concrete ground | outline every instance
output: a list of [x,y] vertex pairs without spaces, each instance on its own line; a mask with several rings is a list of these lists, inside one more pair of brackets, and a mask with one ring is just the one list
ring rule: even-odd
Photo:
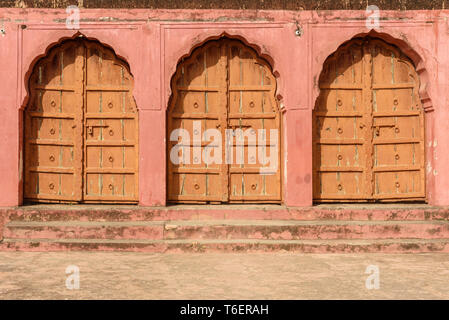
[[[297,254],[287,253],[265,254],[167,254],[80,252],[37,253],[23,252],[0,252],[0,299],[223,299],[449,299],[449,254]],[[73,286],[74,274],[66,274],[66,268],[71,265],[79,267],[80,288],[69,290],[66,285]],[[379,271],[379,289],[366,289],[367,278],[371,276],[367,284],[373,287],[376,267]]]

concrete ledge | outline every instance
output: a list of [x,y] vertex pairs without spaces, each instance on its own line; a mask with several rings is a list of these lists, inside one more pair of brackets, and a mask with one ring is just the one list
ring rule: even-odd
[[0,210],[4,214],[7,221],[45,221],[155,221],[188,220],[302,220],[313,221],[322,220],[393,221],[412,221],[449,220],[449,207],[435,207],[422,204],[414,205],[400,205],[343,205],[303,207],[291,207],[271,205],[220,205],[190,206],[146,207],[134,206],[102,206],[80,205],[42,205],[2,208]]
[[0,245],[0,251],[34,251],[38,252],[53,251],[115,251],[165,253],[208,253],[212,252],[233,253],[259,253],[282,252],[312,253],[413,253],[434,252],[445,253],[449,252],[449,239],[418,240],[414,239],[362,240],[307,240],[287,241],[265,240],[199,240],[195,241],[187,240],[142,240],[138,241],[118,240],[104,240],[68,239],[50,240],[46,239],[18,240],[5,239]]

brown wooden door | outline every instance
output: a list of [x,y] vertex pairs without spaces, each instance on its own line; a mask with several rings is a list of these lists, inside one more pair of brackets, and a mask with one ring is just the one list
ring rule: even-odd
[[38,62],[30,78],[30,102],[24,113],[25,123],[25,156],[24,199],[33,201],[54,202],[137,202],[137,111],[132,95],[132,78],[125,63],[118,59],[110,49],[105,48],[98,43],[80,39],[65,42],[56,48],[52,49],[47,57]]
[[342,47],[326,61],[320,79],[320,94],[314,110],[314,200],[319,201],[382,201],[425,200],[424,155],[424,118],[418,93],[419,87],[419,79],[412,62],[395,47],[376,39],[367,38],[354,40]]
[[[256,52],[239,41],[225,39],[217,41],[211,41],[195,51],[187,60],[181,62],[172,81],[173,96],[170,103],[168,115],[168,200],[176,202],[214,203],[225,202],[281,202],[280,163],[280,118],[275,97],[276,81],[268,64],[257,56]],[[181,128],[187,131],[190,142],[186,143],[182,138],[172,142],[170,136],[173,131]],[[260,161],[263,156],[269,157],[272,150],[276,150],[276,167],[261,174],[261,168],[270,167],[273,161]],[[182,159],[179,164],[173,163],[170,156],[176,145],[185,147],[184,152],[179,151]],[[196,147],[200,146],[206,153],[221,159],[221,163],[207,163]],[[205,137],[203,132],[207,129],[215,129],[219,134],[216,139]],[[261,145],[266,145],[265,153],[261,156],[256,152]],[[259,139],[260,129],[266,129],[266,140]],[[275,137],[270,135],[270,128],[279,134]]]

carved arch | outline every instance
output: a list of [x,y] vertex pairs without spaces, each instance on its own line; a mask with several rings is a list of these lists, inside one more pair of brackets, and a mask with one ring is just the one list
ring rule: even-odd
[[[89,41],[96,42],[100,45],[111,51],[117,58],[127,69],[133,79],[135,79],[130,66],[127,60],[123,55],[118,52],[110,45],[101,41],[94,37],[88,37],[83,32],[77,31],[71,36],[64,37],[60,37],[59,39],[48,44],[45,49],[44,52],[34,57],[32,61],[29,64],[28,70],[26,72],[23,77],[26,91],[25,96],[20,106],[20,110],[24,110],[27,106],[29,102],[30,94],[30,87],[29,82],[30,78],[34,71],[34,69],[42,59],[45,59],[51,52],[55,48],[65,42],[76,39],[80,37]],[[136,104],[137,111],[140,107]]]
[[[323,72],[323,68],[328,60],[337,54],[341,48],[351,43],[354,39],[367,37],[376,38],[384,41],[391,45],[396,46],[400,52],[409,58],[413,62],[416,73],[417,72],[420,81],[419,94],[424,111],[429,112],[433,111],[433,104],[429,94],[430,82],[428,71],[426,69],[426,62],[421,55],[414,49],[413,49],[409,43],[402,39],[396,38],[387,33],[379,32],[372,30],[371,31],[354,35],[352,38],[337,46],[334,51],[323,59],[319,64],[321,67],[315,78],[318,80]],[[314,104],[319,95],[319,89],[317,84],[314,88],[313,100]],[[311,107],[314,108],[315,104]]]
[[[182,49],[181,52],[185,52],[175,63],[170,65],[169,74],[171,75],[168,96],[168,103],[165,107],[168,109],[169,104],[170,106],[170,101],[173,94],[172,85],[174,77],[176,76],[177,68],[184,60],[192,56],[196,50],[204,45],[210,41],[217,40],[224,38],[232,40],[237,40],[241,41],[244,45],[254,50],[258,57],[266,61],[276,79],[277,84],[279,82],[278,78],[281,76],[279,72],[275,67],[276,67],[275,61],[271,54],[268,51],[265,46],[259,46],[258,44],[250,42],[243,36],[236,34],[231,34],[225,31],[217,35],[212,35],[199,39],[195,38],[193,42],[195,44],[188,43],[185,49]],[[284,95],[278,91],[281,89],[277,85],[276,92],[276,96],[280,101]]]

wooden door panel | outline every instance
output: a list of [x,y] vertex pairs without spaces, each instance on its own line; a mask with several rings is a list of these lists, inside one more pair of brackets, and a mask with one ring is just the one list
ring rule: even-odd
[[39,84],[50,86],[57,86],[61,84],[61,58],[63,54],[64,49],[61,48],[61,50],[52,52],[48,58],[39,65],[38,70],[38,74],[36,75],[36,79]]
[[127,65],[116,57],[112,51],[92,42],[87,42],[86,47],[86,86],[85,91],[86,101],[84,117],[85,133],[85,148],[86,160],[84,164],[85,178],[84,201],[107,202],[115,201],[120,202],[136,202],[138,193],[137,184],[138,152],[137,144],[138,140],[137,110],[131,93],[133,82]]
[[420,117],[414,116],[409,117],[403,116],[405,117],[396,117],[395,122],[395,128],[390,130],[394,131],[395,137],[399,139],[409,138],[414,139],[422,139],[421,122]]
[[91,91],[86,93],[87,99],[86,104],[88,113],[97,114],[101,113],[105,115],[108,114],[115,115],[120,114],[124,114],[131,113],[129,116],[133,117],[134,106],[130,96],[125,92],[111,92]]
[[82,146],[76,144],[76,136],[82,128],[77,122],[77,112],[74,107],[82,98],[82,82],[80,86],[78,70],[82,70],[84,64],[82,52],[78,49],[75,42],[68,42],[50,51],[49,55],[38,62],[35,67],[29,81],[30,87],[30,101],[25,111],[24,117],[25,123],[24,145],[25,150],[24,183],[24,200],[39,201],[80,201],[80,193],[75,190],[81,189],[81,170],[76,160],[81,158]]
[[[180,138],[176,141],[171,141],[167,144],[169,149],[168,164],[168,201],[189,202],[220,201],[227,198],[227,193],[224,188],[225,181],[223,167],[223,148],[218,148],[220,144],[224,146],[224,131],[226,127],[226,73],[227,69],[223,46],[215,42],[211,42],[199,50],[195,50],[191,57],[180,64],[172,83],[172,87],[174,95],[171,102],[170,112],[168,116],[168,134],[169,138],[173,131],[177,129],[184,129],[188,134],[189,141],[184,141]],[[178,166],[170,161],[170,152],[175,145],[186,148],[184,152],[179,149],[178,154],[182,157],[182,161]],[[221,141],[214,141],[220,137],[205,136],[205,131],[209,129],[219,130],[221,137]],[[215,152],[219,153],[219,163],[210,163],[211,157],[205,158],[206,155],[215,156]]]
[[278,190],[278,185],[279,183],[277,175],[262,175],[258,172],[241,174],[242,173],[235,173],[231,170],[231,177],[230,184],[231,188],[230,195],[230,201],[232,202],[251,201],[249,202],[259,201],[262,199],[269,202],[275,202],[279,199]]
[[[276,81],[271,71],[265,62],[259,59],[254,51],[247,48],[240,43],[229,41],[229,92],[230,100],[228,122],[228,128],[242,130],[244,134],[238,142],[235,138],[233,144],[235,151],[234,160],[231,168],[229,201],[280,201],[280,149],[279,130],[277,140],[270,136],[270,129],[280,130],[280,121],[275,99]],[[267,152],[277,152],[276,159],[277,163],[273,173],[265,176],[260,169],[269,166],[261,163],[257,149],[261,143],[258,136],[260,130],[264,130],[267,137]],[[267,189],[266,181],[269,176],[274,176],[269,180],[275,185]],[[240,164],[236,162],[238,152],[240,157]],[[269,144],[277,144],[277,149]],[[238,147],[239,142],[245,144]]]
[[317,128],[318,134],[321,140],[331,139],[335,140],[337,144],[340,139],[341,143],[345,143],[345,140],[350,141],[355,139],[362,138],[364,132],[361,126],[364,122],[361,118],[355,117],[346,117],[329,116],[325,117],[317,117]]
[[36,173],[37,175],[38,186],[39,194],[43,196],[47,195],[51,196],[55,196],[59,194],[60,188],[60,174],[43,172],[38,172],[40,173]]
[[392,143],[396,141],[401,141],[402,144],[407,141],[412,142],[417,142],[421,139],[420,124],[420,119],[416,117],[415,118],[409,117],[410,118],[402,117],[391,117],[387,118],[374,118],[373,137],[375,144],[378,141],[386,141],[386,139]]
[[410,171],[386,172],[375,172],[375,183],[376,187],[375,189],[376,195],[382,198],[409,198],[407,197],[417,198],[422,197],[421,192],[422,188],[420,170]]
[[313,189],[314,199],[322,201],[340,199],[358,199],[363,198],[365,191],[366,175],[365,171],[367,156],[365,140],[367,122],[363,116],[366,108],[364,104],[363,83],[365,76],[363,67],[365,62],[361,42],[355,41],[339,52],[323,66],[323,70],[319,80],[320,94],[315,105],[313,126],[314,140],[313,148],[314,156],[314,185]]
[[325,195],[325,199],[363,199],[365,196],[363,173],[361,172],[342,172],[338,171],[336,172],[322,172],[318,173],[319,182],[317,190],[322,194]]
[[73,95],[74,94],[55,91],[40,91],[37,96],[38,104],[37,103],[38,109],[37,111],[51,114],[52,113],[57,113],[61,112],[61,108],[62,102],[61,95],[67,95],[68,100],[69,102]]
[[[416,104],[414,101],[411,89],[391,89],[389,90],[374,90],[373,93],[374,101],[373,108],[374,112],[380,112],[378,113],[387,112],[393,112],[399,113],[405,111],[409,111],[416,110]],[[394,84],[390,86],[394,88]]]
[[179,99],[175,107],[174,112],[177,113],[185,113],[190,114],[188,113],[202,114],[206,113],[206,104],[206,100],[212,99],[214,101],[207,101],[210,102],[207,107],[209,107],[209,104],[213,106],[217,99],[217,94],[213,92],[208,92],[207,99],[206,98],[206,92],[196,92],[180,91]]
[[390,166],[401,166],[420,165],[422,156],[415,144],[384,144],[382,145],[374,145],[374,151],[375,167]]
[[392,199],[401,200],[408,199],[417,200],[425,198],[424,167],[424,126],[423,115],[418,94],[419,88],[419,80],[412,63],[395,48],[379,40],[367,38],[345,45],[325,63],[320,80],[320,93],[314,112],[314,182],[314,199],[319,200],[385,200]]
[[230,91],[230,106],[229,110],[230,116],[237,114],[251,114],[272,113],[275,106],[269,97],[267,97],[266,93],[262,91],[257,92],[255,91],[250,91],[246,92],[240,91]]
[[413,65],[408,58],[403,55],[398,49],[390,45],[386,45],[383,41],[375,40],[370,42],[370,49],[373,56],[373,65],[375,66],[373,69],[373,84],[384,84],[407,83],[411,77],[417,79]]
[[366,160],[366,154],[363,148],[359,145],[338,145],[336,144],[332,145],[322,144],[317,147],[317,151],[316,156],[320,157],[320,163],[323,168],[330,167],[347,167],[345,168],[354,167],[358,167],[362,169],[364,164]]
[[336,90],[338,89],[331,90],[327,89],[323,89],[323,94],[319,98],[319,109],[316,111],[325,111],[331,113],[335,113],[342,112],[344,113],[363,112],[362,95],[362,90]]
[[73,147],[64,146],[44,145],[31,144],[29,149],[30,153],[34,155],[33,157],[30,157],[28,164],[31,168],[34,167],[43,167],[48,168],[52,167],[65,168],[69,168],[73,167]]
[[102,168],[113,168],[117,169],[128,168],[128,169],[133,167],[136,155],[134,148],[127,146],[120,146],[104,148],[100,147],[91,146],[87,148],[86,161],[88,167],[97,169]]
[[86,55],[86,84],[89,86],[101,85],[118,86],[122,85],[126,76],[129,80],[123,69],[123,65],[117,61],[117,59],[111,51],[93,43],[90,42],[85,44],[87,48]]
[[34,172],[31,168],[29,177],[31,183],[27,184],[28,189],[24,191],[33,196],[37,199],[44,200],[64,200],[73,196],[74,195],[74,191],[73,187],[74,183],[74,178],[73,174],[60,173],[40,172]]
[[[182,175],[181,180],[182,178],[181,191],[180,195],[191,196],[200,196],[207,197],[207,190],[206,175],[202,174],[189,174],[187,173]],[[203,200],[205,199],[200,199]]]
[[414,199],[419,198],[424,199],[425,195],[424,170],[424,122],[418,94],[419,86],[419,80],[412,63],[397,50],[390,46],[383,46],[380,50],[378,43],[371,43],[371,50],[376,53],[373,63],[373,88],[383,87],[373,91],[374,101],[373,108],[375,112],[373,120],[374,132],[373,137],[375,162],[373,168],[375,172],[375,197],[386,198]]
[[127,199],[134,197],[135,189],[134,185],[136,183],[134,174],[110,174],[86,173],[86,199],[100,199],[106,201],[121,201],[128,202]]

